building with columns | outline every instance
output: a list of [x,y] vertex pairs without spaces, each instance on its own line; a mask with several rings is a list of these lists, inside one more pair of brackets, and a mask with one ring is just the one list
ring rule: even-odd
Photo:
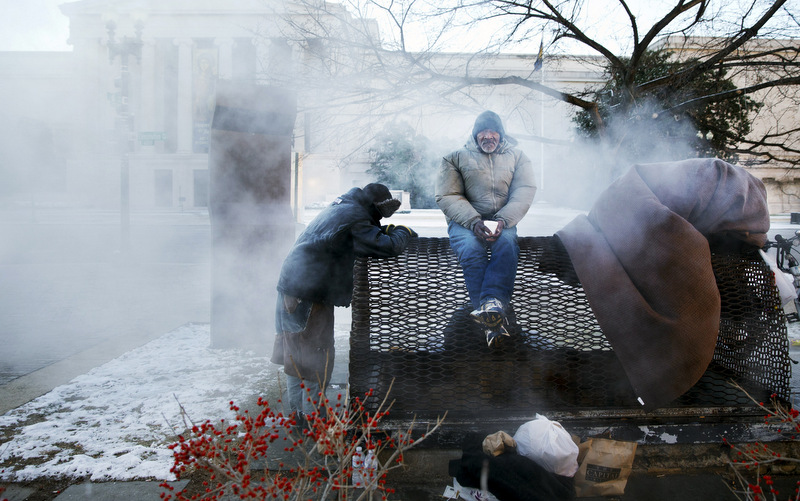
[[[75,47],[71,56],[76,65],[81,65],[88,85],[80,94],[87,112],[78,117],[77,129],[91,132],[90,136],[108,138],[100,144],[85,144],[84,152],[97,152],[81,160],[81,169],[114,171],[115,157],[126,154],[129,158],[130,203],[134,207],[206,206],[208,197],[208,133],[214,106],[215,85],[218,79],[255,80],[258,46],[252,37],[264,15],[262,1],[236,2],[221,12],[217,1],[148,2],[136,1],[109,2],[88,0],[64,4],[61,9],[70,19],[70,43]],[[106,158],[107,144],[117,143],[116,150]]]
[[[214,107],[215,85],[220,79],[292,87],[298,77],[312,70],[315,54],[325,50],[312,36],[301,42],[286,39],[286,18],[301,19],[308,14],[289,1],[239,0],[81,0],[61,4],[61,12],[69,18],[71,52],[46,53],[0,52],[0,94],[5,112],[0,119],[0,147],[7,153],[0,163],[0,201],[43,202],[108,209],[201,208],[208,206],[208,133]],[[608,180],[592,178],[591,159],[580,159],[587,167],[580,173],[563,170],[564,159],[570,155],[573,130],[570,107],[534,91],[509,86],[480,90],[470,96],[473,104],[462,108],[431,107],[402,116],[423,134],[455,148],[463,144],[478,110],[495,109],[533,162],[541,190],[538,199],[564,202],[565,183],[581,178],[587,184],[601,184]],[[323,202],[352,187],[372,180],[367,172],[370,135],[379,130],[385,117],[373,117],[364,109],[325,111],[328,94],[321,88],[298,93],[299,114],[294,137],[297,206]],[[553,88],[578,91],[602,80],[601,71],[587,58],[547,58],[541,81]],[[756,172],[768,182],[772,212],[800,211],[800,200],[786,193],[796,185],[793,175],[764,168]],[[479,67],[483,76],[530,73],[536,55],[486,55]],[[475,54],[437,54],[442,66],[479,62]],[[340,4],[325,4],[329,8],[344,10]],[[348,119],[361,123],[357,129]]]
[[[206,207],[208,200],[208,132],[214,105],[215,83],[220,79],[291,87],[299,72],[314,71],[315,55],[324,50],[312,37],[302,43],[286,41],[284,17],[305,15],[289,3],[246,0],[229,3],[218,0],[83,0],[61,4],[61,12],[70,19],[70,53],[0,53],[4,77],[0,85],[9,113],[0,120],[11,132],[0,139],[19,151],[20,160],[5,168],[24,180],[10,195],[40,191],[39,196],[69,204],[115,209],[127,197],[130,208]],[[369,134],[380,130],[382,117],[371,119],[367,109],[325,111],[326,90],[314,89],[301,93],[294,145],[300,204],[323,203],[353,186],[372,182],[368,169]],[[568,141],[572,130],[566,106],[543,99],[539,93],[505,88],[485,92],[471,109],[429,108],[402,117],[429,137],[447,140],[453,148],[462,145],[481,106],[494,109],[508,119],[507,127],[518,136],[544,178],[547,155],[560,156],[532,138],[546,128],[549,136]],[[602,76],[575,61],[564,60],[549,67],[546,77],[553,86],[579,89]],[[504,55],[483,58],[486,75],[530,71],[534,56]],[[44,157],[31,155],[42,142],[18,127],[21,121],[48,131],[53,143]],[[442,54],[435,56],[456,66],[474,54]],[[53,170],[58,182],[45,182]],[[57,167],[49,166],[50,157],[57,157]],[[50,102],[48,106],[33,106],[32,102]],[[368,28],[377,37],[377,27]],[[330,9],[344,9],[332,3]]]

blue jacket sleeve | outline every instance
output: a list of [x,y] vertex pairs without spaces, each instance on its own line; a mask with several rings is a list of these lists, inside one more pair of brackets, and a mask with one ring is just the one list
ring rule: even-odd
[[406,231],[394,231],[387,235],[382,232],[380,227],[365,221],[355,223],[350,230],[353,238],[355,254],[359,256],[384,258],[398,256],[406,249],[411,235]]

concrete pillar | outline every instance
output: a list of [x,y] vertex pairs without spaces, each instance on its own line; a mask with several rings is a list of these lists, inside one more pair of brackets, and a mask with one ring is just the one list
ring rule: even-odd
[[267,71],[267,81],[271,82],[275,85],[287,86],[291,85],[294,73],[294,69],[293,52],[292,47],[286,39],[280,38],[274,38],[270,40],[266,71]]
[[138,129],[141,131],[155,131],[155,118],[156,114],[155,97],[155,40],[151,38],[143,40],[141,60],[141,76],[140,113],[138,123]]
[[212,232],[211,345],[216,348],[243,348],[266,354],[271,350],[274,333],[274,317],[277,279],[282,262],[294,240],[295,227],[291,207],[291,152],[292,136],[296,115],[296,97],[293,92],[281,88],[241,84],[220,80],[217,86],[216,103],[209,141],[210,209]]
[[232,79],[233,73],[233,54],[234,40],[231,38],[218,38],[214,41],[218,49],[218,79],[223,80],[228,80]]
[[269,48],[270,44],[269,40],[259,37],[251,38],[251,44],[255,47],[256,69],[256,80],[265,81],[267,73],[266,71],[269,54]]
[[192,152],[192,135],[193,131],[192,116],[192,57],[193,39],[183,38],[181,39],[176,39],[174,43],[178,46],[179,50],[178,55],[178,87],[177,120],[177,153],[182,154],[187,154]]
[[80,103],[74,119],[74,130],[86,132],[75,135],[75,144],[71,145],[76,155],[68,164],[67,169],[66,189],[72,200],[79,204],[98,204],[104,207],[115,207],[118,202],[116,195],[119,191],[114,189],[118,178],[112,175],[111,152],[113,120],[112,121],[113,108],[107,98],[107,93],[113,90],[112,68],[109,63],[108,53],[102,38],[80,38],[72,34],[70,40],[73,46],[73,54],[74,70],[82,84],[79,95]]

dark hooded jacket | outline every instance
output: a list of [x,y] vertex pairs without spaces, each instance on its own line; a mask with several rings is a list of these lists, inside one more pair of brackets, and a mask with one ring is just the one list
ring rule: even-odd
[[351,303],[353,288],[353,269],[356,255],[383,258],[397,256],[404,251],[412,234],[408,231],[398,230],[386,234],[381,231],[380,216],[371,199],[361,188],[354,188],[338,198],[315,218],[298,238],[283,264],[277,287],[280,292],[286,295],[335,306],[347,306]]

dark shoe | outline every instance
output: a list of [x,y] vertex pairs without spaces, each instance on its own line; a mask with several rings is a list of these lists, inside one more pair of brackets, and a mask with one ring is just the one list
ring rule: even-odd
[[510,338],[510,334],[506,328],[505,324],[501,323],[499,327],[494,329],[486,329],[486,335],[487,345],[491,348],[495,348],[502,344],[506,339]]
[[471,318],[478,323],[490,329],[494,329],[503,324],[505,317],[503,305],[501,301],[495,298],[490,298],[482,303],[478,309],[474,310],[470,313]]

